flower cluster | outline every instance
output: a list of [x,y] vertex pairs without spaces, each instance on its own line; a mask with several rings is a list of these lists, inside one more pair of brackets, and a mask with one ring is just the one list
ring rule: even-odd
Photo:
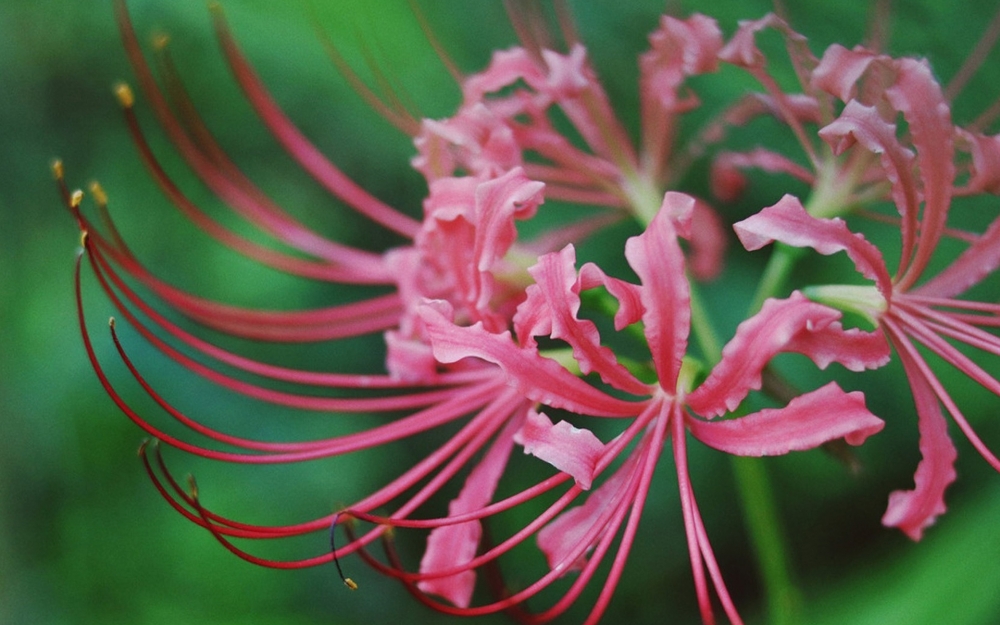
[[[863,375],[898,358],[913,391],[922,455],[913,490],[892,493],[883,521],[917,540],[942,511],[957,452],[947,433],[946,412],[989,464],[1000,471],[1000,462],[976,433],[931,367],[918,344],[999,396],[1000,384],[959,342],[981,352],[1000,355],[999,306],[960,297],[1000,267],[1000,218],[980,233],[956,233],[946,223],[957,198],[1000,192],[1000,137],[953,123],[948,100],[925,61],[832,44],[818,59],[781,16],[740,23],[728,40],[710,16],[661,17],[638,64],[640,142],[631,139],[567,14],[553,33],[538,15],[509,11],[521,45],[495,54],[482,71],[460,78],[461,104],[448,119],[419,120],[369,91],[333,49],[334,59],[361,94],[415,142],[413,165],[427,181],[420,218],[384,203],[355,184],[296,128],[264,87],[216,10],[215,27],[231,71],[265,126],[298,164],[345,206],[405,242],[384,251],[367,251],[314,233],[245,176],[220,147],[191,102],[161,40],[155,46],[159,75],[150,68],[122,0],[115,1],[116,16],[144,100],[191,171],[256,234],[228,228],[192,200],[161,166],[134,112],[138,100],[125,83],[115,89],[141,159],[168,198],[200,229],[254,262],[323,284],[371,288],[374,295],[326,308],[258,311],[202,298],[169,283],[145,266],[113,224],[102,188],[91,187],[96,220],[55,169],[64,201],[80,225],[83,251],[75,275],[83,344],[102,385],[121,410],[151,437],[139,452],[155,486],[178,512],[212,533],[227,549],[251,562],[284,569],[334,563],[353,553],[404,584],[422,602],[450,615],[476,615],[504,611],[530,622],[547,622],[563,613],[602,575],[587,623],[601,619],[620,580],[664,449],[672,456],[699,609],[704,623],[713,622],[716,601],[731,622],[741,622],[699,511],[687,457],[690,439],[727,455],[776,456],[843,441],[856,446],[884,427],[859,391],[845,391],[834,381],[810,390],[797,390],[773,365],[779,354],[798,354],[821,371],[832,365]],[[278,526],[245,523],[210,509],[168,469],[161,446],[225,462],[251,465],[310,461],[394,445],[435,430],[449,433],[418,462],[369,495],[314,519]],[[80,269],[84,258],[119,315],[155,348],[194,373],[232,392],[298,410],[358,415],[352,432],[322,439],[280,442],[236,436],[179,410],[148,382],[110,324],[116,352],[148,397],[192,436],[181,435],[133,407],[104,370],[85,318]],[[258,361],[207,338],[209,332],[262,342],[315,343],[372,335],[383,337],[384,374],[313,371]],[[699,290],[722,271],[729,226],[747,251],[778,243],[745,319],[721,348]],[[810,188],[804,202],[792,194],[730,225],[709,199],[684,192],[690,164],[708,153],[711,187],[719,203],[738,198],[747,186],[747,168],[789,174]],[[688,80],[724,66],[756,78],[764,90],[716,107],[722,113],[686,143],[680,140],[683,117],[703,104]],[[867,284],[789,286],[791,268],[807,256],[797,248],[847,254]],[[582,242],[627,218],[639,228],[620,251],[628,269],[622,275],[576,258]],[[902,245],[894,275],[876,245],[847,227],[846,215],[873,216],[886,205],[894,207]],[[272,560],[248,552],[240,541],[327,533],[348,537],[299,560]],[[771,115],[796,138],[804,154],[785,154],[763,145],[747,151],[726,144],[726,135]],[[533,540],[545,565],[537,579],[517,587],[504,583],[500,563],[517,547]],[[769,28],[785,39],[800,92],[783,90],[755,39]],[[423,557],[415,568],[393,549],[393,531],[424,532]],[[969,242],[964,252],[943,264],[934,258],[945,236]],[[584,217],[553,212],[545,202],[588,207]],[[532,483],[512,479],[515,461],[526,465]],[[387,557],[379,560],[367,548],[381,540]],[[435,506],[441,495],[451,499],[446,511]],[[207,328],[201,334],[179,317]]]

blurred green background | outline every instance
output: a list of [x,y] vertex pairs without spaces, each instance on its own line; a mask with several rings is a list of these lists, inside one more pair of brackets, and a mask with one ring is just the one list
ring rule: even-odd
[[[137,161],[110,87],[118,79],[132,80],[108,1],[6,0],[0,4],[0,396],[0,624],[306,624],[446,622],[352,558],[344,564],[363,590],[347,593],[330,567],[292,572],[255,568],[224,551],[211,536],[170,510],[149,483],[134,452],[143,436],[105,397],[83,353],[73,305],[72,268],[79,236],[51,181],[49,162],[62,157],[71,186],[101,180],[126,237],[158,273],[194,292],[249,306],[307,306],[338,301],[325,287],[261,271],[211,242],[172,211]],[[997,623],[1000,618],[1000,480],[957,434],[959,479],[949,492],[949,511],[918,545],[878,524],[889,491],[910,486],[917,456],[915,419],[897,368],[871,382],[841,375],[844,386],[869,390],[869,403],[890,425],[856,453],[864,469],[856,476],[819,451],[769,460],[809,621],[815,623]],[[384,200],[418,215],[424,182],[408,166],[412,145],[361,104],[326,58],[305,2],[223,1],[235,35],[291,118],[347,173]],[[376,248],[392,242],[373,241],[281,154],[237,91],[218,52],[203,1],[135,0],[129,3],[139,35],[167,32],[175,59],[201,111],[240,166],[280,202],[323,234]],[[238,517],[270,522],[319,516],[396,472],[410,457],[370,454],[359,462],[270,469],[223,467],[174,454],[168,457],[179,474],[195,472],[210,503]],[[427,116],[446,116],[457,101],[457,91],[437,62],[406,4],[314,0],[319,25],[365,75],[365,56],[375,59]],[[606,622],[697,622],[672,466],[666,453],[634,553]],[[624,117],[635,110],[635,58],[656,23],[660,2],[573,2],[584,38]],[[692,460],[696,492],[726,578],[750,622],[763,622],[756,577],[725,458],[696,447]],[[242,431],[266,438],[325,430],[323,416],[287,415],[216,391],[159,357],[129,331],[122,332],[133,356],[173,401],[221,423],[238,414]],[[953,10],[954,2],[898,3],[892,14],[892,52],[929,55],[939,76],[952,76],[996,9],[985,4]],[[491,51],[515,41],[498,3],[422,0],[434,30],[465,72],[482,68]],[[807,2],[789,6],[795,27],[809,36],[815,53],[835,39],[851,47],[866,33],[867,3]],[[346,345],[275,349],[267,357],[319,368],[377,368],[377,346],[355,341]],[[961,379],[950,386],[986,440],[1000,442],[999,401]],[[1000,56],[995,54],[955,107],[957,120],[968,120],[1000,95]],[[102,328],[110,309],[93,280],[85,280],[92,333],[114,379],[124,380]],[[172,155],[139,98],[137,109],[159,154],[197,202],[213,202]],[[737,20],[763,15],[767,2],[712,2],[712,14],[730,34]],[[746,271],[730,270],[710,303],[739,312],[729,299],[752,288],[741,281]],[[735,213],[772,202],[786,189],[757,183]],[[707,94],[730,97],[748,83],[724,75],[703,80]],[[315,553],[323,548],[306,541],[284,555]],[[978,294],[996,301],[995,283]]]

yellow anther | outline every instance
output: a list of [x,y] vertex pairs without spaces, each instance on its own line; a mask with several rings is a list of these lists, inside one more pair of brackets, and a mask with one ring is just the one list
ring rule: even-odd
[[358,589],[358,584],[354,582],[351,578],[344,578],[344,583],[347,588],[353,591]]
[[87,239],[89,235],[87,230],[81,230],[80,235],[80,248],[86,248]]
[[51,166],[54,178],[58,181],[63,180],[64,173],[63,162],[59,159],[53,159]]
[[127,109],[132,107],[134,103],[134,95],[130,86],[124,82],[119,82],[114,87],[114,92],[122,107]]
[[169,45],[170,41],[170,36],[167,34],[162,32],[158,32],[153,34],[152,39],[152,45],[154,49],[158,52],[163,50]]
[[114,316],[110,316],[112,317],[109,317],[109,326],[111,329],[115,329],[116,325],[116,319]]
[[98,181],[92,181],[89,186],[90,191],[94,197],[95,202],[100,205],[106,205],[108,201],[107,195]]
[[70,207],[74,209],[78,208],[82,202],[84,195],[83,190],[76,190],[71,193],[70,198]]

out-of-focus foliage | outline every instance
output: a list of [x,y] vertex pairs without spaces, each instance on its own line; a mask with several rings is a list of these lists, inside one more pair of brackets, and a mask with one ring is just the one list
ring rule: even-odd
[[[7,0],[0,4],[0,509],[0,624],[181,624],[185,623],[268,625],[442,621],[354,558],[345,563],[362,590],[348,593],[330,568],[290,572],[267,570],[244,563],[223,550],[212,537],[170,510],[150,485],[134,453],[142,437],[102,393],[81,349],[71,292],[77,227],[61,207],[48,170],[51,158],[62,157],[71,181],[101,179],[126,236],[156,270],[192,290],[250,305],[331,301],[319,285],[256,273],[177,217],[138,163],[110,90],[114,80],[131,78],[108,2],[64,0]],[[864,469],[856,476],[821,451],[795,455],[769,463],[809,615],[818,623],[987,623],[1000,621],[999,478],[960,440],[959,480],[949,493],[951,509],[918,545],[878,525],[889,490],[908,487],[917,458],[911,404],[901,378],[896,387],[881,386],[868,399],[874,411],[889,417],[890,426],[856,453]],[[434,57],[406,3],[323,1],[292,3],[235,0],[223,3],[236,37],[289,114],[345,171],[379,196],[417,215],[424,186],[408,165],[412,145],[364,107],[326,58],[310,15],[363,75],[371,58],[427,116],[444,116],[457,101],[457,91]],[[301,174],[262,129],[230,79],[215,44],[205,3],[186,0],[130,1],[139,33],[168,32],[174,57],[202,113],[241,166],[277,199],[320,231],[363,242],[365,234],[343,230],[335,204]],[[643,520],[641,536],[607,622],[652,622],[667,614],[694,623],[695,615],[675,485],[664,471]],[[205,477],[204,497],[219,506],[247,506],[246,492],[279,493],[288,510],[233,509],[233,516],[273,521],[282,513],[323,514],[348,498],[354,484],[393,474],[384,464],[408,460],[370,456],[349,475],[310,465],[276,471],[247,485],[240,470]],[[633,103],[635,57],[655,23],[659,3],[594,0],[574,4],[585,39],[623,112]],[[702,508],[730,585],[753,621],[759,591],[727,463],[695,448],[693,474]],[[893,12],[891,51],[929,55],[939,77],[951,77],[990,17],[991,8],[952,10],[953,2],[906,3]],[[428,0],[421,3],[435,31],[466,72],[483,67],[491,49],[514,43],[499,4]],[[294,426],[323,430],[324,417],[280,414],[218,392],[151,354],[134,334],[126,334],[136,359],[163,368],[160,379],[178,403],[221,415],[242,414],[249,433],[280,419],[302,419]],[[835,39],[852,46],[866,34],[866,3],[811,2],[790,7],[795,28],[811,37],[816,53]],[[1000,95],[1000,63],[992,62],[956,106],[958,120],[967,119]],[[1000,441],[997,399],[969,385],[958,389],[985,440]],[[171,154],[140,100],[137,109],[167,165],[198,201],[212,201]],[[372,359],[365,345],[328,352],[280,350],[271,355],[321,367],[327,359]],[[765,2],[713,2],[711,11],[728,34],[738,18],[757,18],[769,8]],[[707,111],[739,92],[742,83],[709,76],[702,81]],[[762,178],[738,210],[755,210],[782,194],[781,181]],[[727,296],[749,292],[746,267],[727,271]],[[111,312],[91,283],[91,320]],[[176,468],[200,475],[198,461],[181,458]]]

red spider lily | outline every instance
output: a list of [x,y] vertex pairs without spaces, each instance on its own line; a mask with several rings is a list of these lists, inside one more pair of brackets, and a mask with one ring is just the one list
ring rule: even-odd
[[[569,49],[565,54],[550,49],[554,35],[541,28],[540,19],[511,14],[521,33],[523,46],[495,53],[488,68],[462,82],[463,102],[456,114],[445,120],[425,120],[416,142],[420,153],[413,163],[430,181],[459,171],[490,176],[520,165],[531,178],[546,183],[546,198],[606,208],[616,217],[624,211],[648,223],[659,207],[664,192],[681,179],[696,148],[676,150],[679,116],[699,106],[698,97],[684,91],[685,78],[715,71],[722,38],[714,19],[699,14],[685,20],[663,15],[658,29],[649,36],[650,49],[639,58],[641,144],[634,146],[590,63],[585,49],[567,21],[562,22]],[[719,218],[706,203],[697,202],[695,216],[697,223],[691,243],[692,271],[697,278],[708,279],[720,272],[725,239]],[[569,121],[573,131],[568,133],[555,121],[557,111]]]
[[[830,49],[823,61],[827,83],[850,99],[837,119],[819,132],[835,153],[866,153],[874,160],[899,214],[902,243],[899,266],[892,278],[879,250],[839,219],[823,219],[807,212],[792,195],[734,226],[746,249],[757,249],[775,240],[797,247],[812,247],[823,255],[846,251],[861,274],[875,283],[872,287],[816,287],[809,290],[811,296],[865,315],[880,328],[899,356],[911,386],[919,419],[921,462],[916,471],[914,490],[893,492],[882,523],[898,527],[916,541],[945,509],[944,490],[955,479],[954,462],[957,453],[948,436],[942,406],[984,458],[999,471],[1000,461],[981,441],[913,342],[919,343],[995,394],[1000,395],[1000,383],[948,339],[1000,356],[1000,340],[983,329],[997,326],[1000,309],[995,305],[957,298],[1000,267],[1000,220],[994,221],[983,234],[971,236],[971,245],[947,267],[920,284],[946,230],[946,224],[955,196],[993,189],[997,174],[997,140],[954,128],[945,97],[926,64],[912,59],[893,59],[860,50]],[[956,184],[956,140],[971,150],[972,166],[967,184]],[[894,120],[900,114],[908,125],[908,138],[900,139]]]
[[[718,55],[721,61],[746,69],[764,88],[764,93],[753,93],[731,107],[717,127],[708,132],[718,140],[732,127],[743,126],[762,115],[771,115],[789,126],[802,149],[806,163],[761,146],[746,152],[720,151],[714,158],[712,168],[713,192],[722,199],[733,200],[747,184],[742,170],[753,169],[786,174],[811,186],[808,211],[815,216],[836,216],[853,210],[883,221],[887,217],[865,210],[870,203],[886,196],[892,189],[883,160],[868,150],[837,148],[813,129],[828,127],[851,101],[871,106],[884,97],[885,83],[878,70],[893,61],[879,51],[886,34],[880,31],[886,22],[887,2],[873,4],[872,28],[867,47],[859,46],[849,50],[838,44],[830,45],[819,59],[810,51],[805,37],[793,30],[784,20],[772,13],[758,20],[741,22],[737,32]],[[997,193],[998,150],[996,137],[984,136],[981,131],[1000,115],[1000,101],[987,110],[965,129],[956,129],[957,148],[969,156],[956,164],[968,182],[951,188],[954,195],[973,195],[984,191]],[[785,90],[768,71],[768,57],[756,46],[756,36],[765,29],[775,29],[783,36],[801,92]],[[979,67],[1000,35],[1000,11],[985,30],[979,42],[945,90],[945,99],[954,100]],[[948,229],[948,235],[969,240],[964,233]]]
[[[83,211],[81,193],[68,191],[60,165],[56,172],[65,203],[79,223],[83,250],[76,272],[77,307],[84,346],[103,387],[121,410],[155,440],[139,452],[157,489],[182,515],[211,532],[227,549],[250,562],[282,569],[319,565],[354,552],[403,581],[425,602],[451,614],[471,614],[513,609],[565,573],[558,565],[528,588],[483,607],[470,608],[476,568],[494,569],[496,559],[532,535],[553,535],[544,528],[588,485],[575,459],[560,460],[547,451],[578,435],[560,426],[549,427],[533,407],[540,400],[510,387],[503,369],[485,359],[455,363],[432,354],[427,335],[440,325],[423,303],[430,297],[448,307],[449,318],[495,334],[505,332],[530,294],[527,267],[544,254],[608,221],[604,218],[556,232],[537,241],[519,242],[514,221],[531,218],[541,204],[544,185],[527,174],[568,186],[553,192],[561,199],[591,199],[617,210],[623,202],[650,202],[651,187],[666,184],[674,115],[696,104],[677,92],[685,75],[711,69],[719,35],[704,17],[685,23],[666,17],[643,61],[644,120],[654,129],[642,157],[614,153],[605,131],[621,131],[578,43],[569,56],[548,55],[543,75],[537,54],[512,51],[519,64],[513,75],[496,68],[464,82],[467,94],[479,90],[479,105],[496,115],[503,103],[485,97],[505,81],[539,76],[536,119],[524,129],[519,149],[540,151],[558,136],[544,133],[542,100],[548,97],[571,116],[593,150],[599,176],[581,182],[568,161],[544,166],[517,158],[502,167],[431,174],[422,222],[382,202],[351,181],[296,129],[265,89],[216,12],[217,32],[231,71],[266,127],[297,163],[343,204],[409,243],[379,254],[327,239],[309,229],[270,198],[235,166],[195,111],[161,41],[156,44],[160,78],[149,68],[122,0],[114,3],[124,43],[144,96],[173,145],[205,186],[276,247],[264,245],[222,225],[191,200],[160,165],[135,116],[132,89],[122,84],[116,90],[139,155],[165,194],[193,223],[225,245],[266,266],[294,275],[333,284],[381,287],[380,295],[322,309],[293,311],[242,308],[193,295],[162,280],[139,260],[112,222],[103,190],[92,187],[98,220]],[[400,442],[450,424],[458,430],[423,459],[378,490],[336,512],[295,524],[268,526],[234,520],[204,507],[192,482],[188,489],[169,472],[158,443],[214,460],[246,464],[290,463],[344,455]],[[312,411],[391,416],[384,424],[325,439],[279,442],[242,437],[210,427],[175,407],[148,382],[120,341],[112,319],[111,334],[117,353],[136,382],[158,407],[189,432],[177,436],[134,409],[104,371],[85,320],[80,270],[84,255],[102,289],[123,318],[153,346],[185,368],[226,389],[281,406]],[[175,322],[176,314],[223,334],[256,341],[314,343],[382,332],[388,349],[385,375],[330,373],[269,364],[230,351]],[[358,519],[380,525],[331,551],[289,562],[263,558],[241,549],[233,539],[278,539],[350,527]],[[551,492],[573,476],[578,484],[513,537],[484,549],[482,520]],[[406,575],[390,549],[390,566],[373,561],[364,548],[385,536],[387,527],[431,530],[420,574]],[[492,499],[515,444],[549,460],[563,472],[494,503]],[[620,472],[634,511],[615,569],[594,610],[593,620],[602,615],[621,570],[655,458],[637,452]],[[630,439],[655,421],[658,434],[637,444],[655,451],[669,433],[667,414],[680,407],[658,396],[619,405],[644,414],[615,452],[582,434],[585,453],[601,452],[609,464]],[[694,261],[707,274],[717,270],[719,231],[706,206],[686,203],[684,221],[701,220]],[[848,436],[857,441],[878,428],[854,397],[829,389],[856,429],[823,431],[818,438]],[[419,519],[429,500],[464,476],[466,481],[444,517]],[[593,575],[593,564],[550,610],[526,620],[547,621],[567,609]],[[579,561],[599,537],[606,553],[616,531],[587,530],[570,549]],[[401,129],[415,131],[411,118],[384,103],[379,108]],[[726,448],[726,426],[700,428],[699,436]],[[704,535],[692,498],[685,498],[689,530]],[[630,373],[615,380],[633,392],[650,395],[653,388],[627,381]],[[813,435],[794,436],[780,445],[813,445]],[[830,314],[817,313],[810,323],[834,328]],[[607,479],[598,491],[621,501]],[[690,45],[698,60],[674,53]],[[426,593],[441,595],[454,605],[436,603]],[[623,508],[614,511],[615,528],[623,523]],[[699,565],[700,597],[707,592]],[[518,112],[502,121],[516,127]],[[772,420],[759,414],[750,423]],[[776,452],[768,447],[746,453]],[[581,354],[580,367],[592,367]],[[823,348],[810,348],[816,359]]]
[[[588,623],[598,620],[617,584],[632,544],[654,471],[666,440],[671,440],[691,561],[703,622],[714,622],[706,572],[730,621],[741,622],[719,570],[695,500],[687,463],[687,431],[706,445],[730,454],[753,456],[778,455],[814,447],[841,437],[855,445],[882,428],[882,422],[865,408],[861,393],[845,393],[834,382],[795,398],[786,407],[749,414],[732,414],[752,390],[760,388],[763,369],[778,352],[802,352],[823,368],[834,361],[854,370],[879,367],[888,361],[888,345],[880,335],[840,328],[840,313],[796,294],[785,300],[769,300],[759,314],[741,324],[718,363],[700,384],[695,363],[686,356],[691,313],[689,285],[678,237],[690,235],[694,198],[668,192],[660,211],[643,234],[629,240],[624,254],[640,281],[638,285],[612,278],[591,263],[576,271],[574,247],[543,256],[530,271],[535,280],[514,318],[514,333],[491,331],[480,323],[464,326],[455,323],[447,302],[429,302],[421,309],[436,359],[444,363],[489,362],[499,365],[516,389],[533,402],[576,415],[625,420],[620,433],[607,443],[563,421],[553,425],[547,416],[532,408],[511,438],[528,453],[572,476],[575,482],[551,508],[508,540],[518,541],[537,531],[537,544],[548,560],[550,573],[522,591],[488,606],[463,612],[473,614],[525,600],[561,574],[578,571],[568,598],[593,577],[619,531],[622,535],[607,578]],[[479,535],[474,523],[484,514],[464,516],[465,523],[436,528],[418,573],[396,573],[424,590],[463,604],[471,594],[471,570],[487,561],[487,554],[472,558]],[[614,324],[618,332],[640,322],[657,380],[653,385],[641,381],[604,345],[594,323],[578,316],[583,291],[603,288],[619,302]],[[539,336],[564,341],[572,350],[572,362],[581,374],[595,373],[601,383],[629,397],[624,399],[587,382],[539,349]],[[438,550],[468,554],[466,561],[445,558]],[[489,498],[471,478],[465,489]],[[582,505],[570,508],[572,500],[593,488]]]
[[[120,342],[112,319],[112,336],[119,355],[134,379],[161,409],[190,431],[191,437],[172,434],[132,408],[105,373],[87,329],[77,267],[77,301],[85,348],[101,383],[121,410],[158,442],[211,459],[248,464],[288,463],[338,456],[397,442],[454,422],[463,423],[455,435],[387,485],[350,506],[354,516],[387,509],[389,519],[409,517],[468,464],[510,421],[527,412],[528,402],[509,391],[494,366],[436,367],[408,344],[414,334],[408,311],[423,297],[445,297],[475,321],[496,320],[510,306],[508,276],[518,277],[507,256],[516,254],[514,220],[530,217],[542,200],[542,184],[527,179],[519,167],[490,178],[451,178],[434,181],[423,224],[366,193],[323,157],[290,122],[266,92],[216,13],[217,32],[235,76],[263,121],[296,161],[342,202],[371,221],[412,240],[412,245],[377,254],[328,240],[302,225],[244,176],[221,149],[195,111],[161,45],[158,50],[166,94],[147,64],[122,1],[115,5],[125,46],[145,95],[170,139],[202,182],[251,225],[294,252],[289,254],[257,243],[221,226],[189,199],[160,166],[135,117],[132,90],[123,84],[116,90],[140,156],[166,194],[187,217],[218,240],[258,262],[290,274],[340,285],[380,286],[384,294],[322,309],[291,311],[245,309],[198,297],[162,281],[142,264],[113,225],[103,191],[95,184],[92,190],[100,223],[96,223],[81,210],[82,193],[68,191],[60,164],[55,170],[65,202],[80,224],[83,251],[101,287],[124,319],[161,352],[191,371],[227,389],[277,405],[312,411],[393,415],[392,421],[351,434],[324,439],[282,443],[239,437],[210,427],[174,407],[149,384]],[[388,374],[330,373],[272,365],[228,350],[175,323],[173,312],[230,336],[262,341],[311,343],[384,332],[389,349]],[[333,513],[302,523],[272,527],[238,522],[206,509],[172,477],[156,450],[160,478],[144,444],[141,454],[158,489],[178,511],[209,530],[234,552],[251,561],[284,569],[327,563],[380,538],[382,530],[374,530],[336,551],[289,562],[268,560],[246,553],[231,543],[230,538],[272,539],[325,531],[349,517]],[[292,385],[297,391],[279,390],[271,385]]]

